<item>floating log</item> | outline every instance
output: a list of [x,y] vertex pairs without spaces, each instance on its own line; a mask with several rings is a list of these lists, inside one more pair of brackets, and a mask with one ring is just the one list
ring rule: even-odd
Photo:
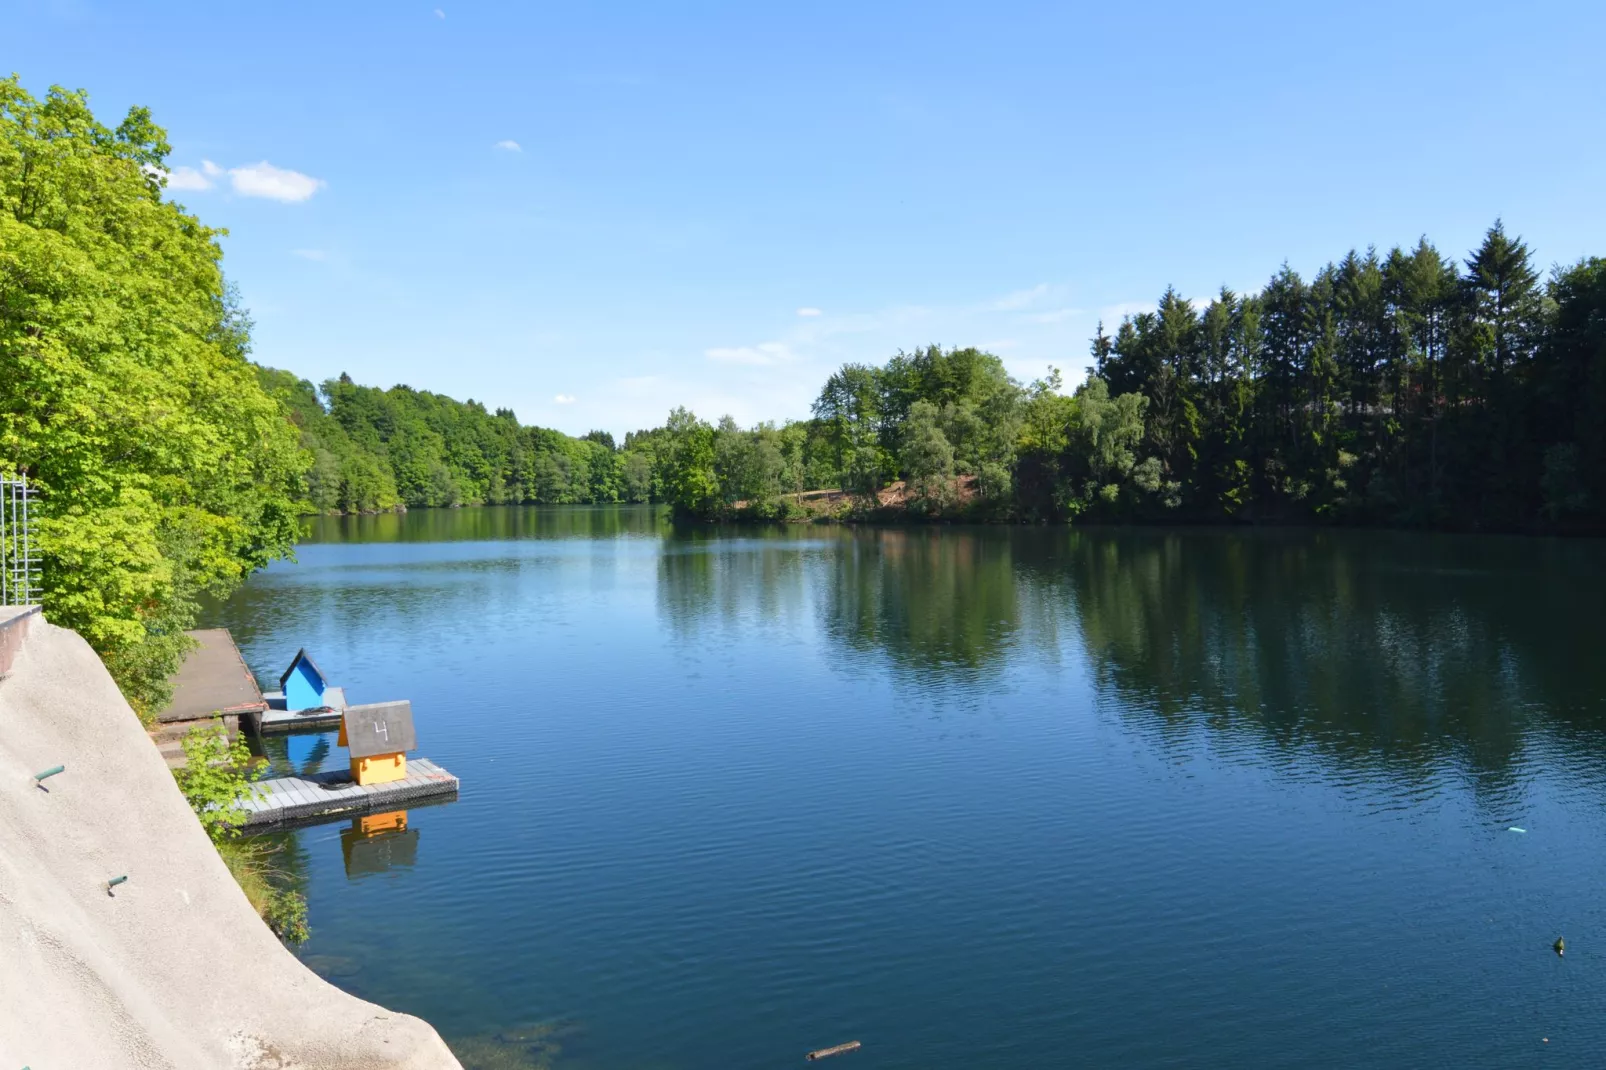
[[846,1053],[857,1050],[861,1047],[861,1042],[855,1040],[842,1044],[809,1052],[806,1057],[807,1061],[812,1061]]

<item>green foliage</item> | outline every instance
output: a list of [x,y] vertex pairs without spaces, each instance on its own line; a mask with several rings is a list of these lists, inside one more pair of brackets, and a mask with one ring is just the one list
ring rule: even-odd
[[665,449],[660,461],[662,482],[666,496],[678,514],[707,520],[718,514],[723,498],[716,469],[715,430],[681,406],[671,413],[665,427]]
[[286,885],[288,877],[274,864],[276,851],[260,840],[232,839],[217,843],[220,856],[252,906],[273,932],[286,943],[297,944],[305,942],[311,935],[307,913],[307,902],[304,894]]
[[257,369],[264,388],[281,402],[300,433],[302,446],[313,458],[301,499],[304,510],[322,513],[380,512],[402,508],[489,504],[561,504],[653,500],[660,497],[652,479],[656,456],[647,438],[618,449],[610,433],[597,430],[577,439],[546,428],[521,426],[510,409],[490,411],[473,399],[463,402],[403,385],[382,389],[358,385],[344,374],[317,387],[282,370]]
[[[1125,318],[1112,336],[1100,326],[1092,342],[1093,375],[1068,398],[1057,370],[1024,388],[1009,379],[997,357],[974,349],[929,348],[895,355],[883,367],[847,364],[825,382],[808,421],[781,429],[784,490],[839,487],[856,499],[855,515],[897,516],[900,507],[881,506],[875,494],[898,477],[906,480],[908,513],[993,519],[1213,520],[1390,524],[1501,530],[1606,530],[1606,260],[1590,258],[1540,281],[1527,246],[1497,222],[1461,268],[1424,239],[1408,250],[1352,252],[1306,279],[1285,264],[1257,294],[1223,291],[1202,308],[1168,288],[1154,309]],[[759,515],[729,507],[746,494],[730,462],[716,462],[707,492],[728,514]],[[733,450],[744,432],[723,420],[716,435]]]
[[814,415],[841,488],[872,504],[877,493],[885,483],[891,460],[883,430],[898,419],[898,412],[885,406],[883,379],[879,369],[850,363],[829,378],[814,406]]
[[955,496],[953,479],[954,451],[939,424],[940,413],[932,402],[922,398],[910,406],[902,431],[904,444],[903,461],[909,488],[914,499],[927,509],[938,510],[950,504]]
[[249,326],[219,271],[219,234],[164,197],[165,134],[143,109],[133,109],[115,131],[96,122],[83,93],[54,88],[38,101],[14,77],[0,84],[0,467],[25,473],[40,493],[37,529],[43,560],[44,604],[53,621],[79,631],[101,653],[135,708],[145,714],[167,701],[166,676],[177,665],[199,593],[225,593],[255,569],[290,551],[295,535],[295,497],[309,461],[279,405],[259,388],[246,356]]
[[258,771],[243,737],[230,742],[227,730],[219,717],[208,725],[192,727],[181,742],[187,763],[172,773],[182,793],[240,887],[264,921],[283,940],[296,944],[309,938],[305,895],[286,886],[284,877],[272,864],[273,850],[263,843],[239,839],[240,830],[249,815],[244,804],[255,796]]
[[179,788],[215,845],[237,836],[249,813],[244,804],[255,796],[252,757],[242,736],[230,742],[227,730],[220,718],[214,718],[210,725],[195,725],[181,741],[187,764],[173,772]]

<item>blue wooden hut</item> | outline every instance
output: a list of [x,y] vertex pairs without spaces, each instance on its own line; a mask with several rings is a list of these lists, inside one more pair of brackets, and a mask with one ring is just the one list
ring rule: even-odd
[[329,686],[321,671],[302,647],[298,652],[281,678],[281,686],[286,710],[293,712],[322,709],[329,705],[326,696]]

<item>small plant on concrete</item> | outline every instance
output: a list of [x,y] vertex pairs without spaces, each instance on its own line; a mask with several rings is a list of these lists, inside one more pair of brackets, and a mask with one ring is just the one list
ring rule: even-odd
[[241,838],[219,844],[219,853],[254,909],[274,933],[288,944],[300,944],[310,937],[305,896],[294,890],[283,886],[288,877],[273,862],[279,850],[258,840]]
[[249,815],[244,803],[255,795],[254,772],[249,751],[243,738],[237,738],[231,743],[221,719],[214,719],[210,725],[193,727],[181,742],[187,763],[173,772],[179,787],[214,844],[219,844],[236,836]]
[[309,937],[305,897],[291,889],[280,887],[282,876],[271,864],[272,850],[263,844],[240,840],[240,831],[249,814],[244,804],[254,796],[258,772],[243,737],[231,742],[221,719],[214,719],[210,725],[193,727],[181,742],[187,763],[173,772],[178,786],[249,901],[273,932],[288,943],[302,943]]

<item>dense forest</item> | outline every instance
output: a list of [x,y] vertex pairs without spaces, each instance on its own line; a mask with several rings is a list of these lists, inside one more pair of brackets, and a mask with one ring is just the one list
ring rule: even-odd
[[344,374],[317,387],[284,371],[260,368],[257,373],[265,390],[280,401],[299,432],[310,462],[301,498],[306,510],[316,512],[373,512],[405,507],[527,503],[562,504],[650,500],[651,460],[636,452],[623,456],[607,432],[593,432],[580,440],[546,428],[520,426],[511,410],[489,411],[475,400],[464,402],[404,386],[382,389],[357,385]]
[[1030,385],[1014,381],[996,356],[970,348],[926,347],[873,366],[850,363],[828,377],[807,420],[740,428],[728,417],[714,425],[678,408],[660,428],[628,434],[622,445],[601,431],[579,439],[518,424],[512,413],[399,387],[384,391],[334,379],[321,388],[264,370],[264,382],[289,408],[315,458],[305,500],[320,512],[482,502],[667,501],[682,516],[702,520],[836,517],[1375,524],[1474,530],[1598,530],[1606,525],[1606,260],[1591,258],[1540,277],[1527,246],[1498,223],[1459,265],[1422,239],[1414,248],[1349,253],[1306,280],[1285,264],[1257,294],[1221,293],[1205,304],[1168,289],[1156,306],[1091,339],[1091,372],[1069,395],[1056,370]]
[[[667,501],[683,516],[704,519],[780,519],[822,515],[1043,521],[1073,519],[1363,523],[1489,530],[1594,529],[1606,522],[1606,261],[1592,258],[1540,279],[1527,247],[1497,223],[1462,266],[1423,241],[1412,249],[1348,254],[1307,281],[1286,265],[1256,294],[1222,293],[1205,305],[1168,289],[1156,307],[1092,338],[1090,376],[1068,395],[1056,370],[1025,386],[1010,378],[998,357],[970,348],[899,353],[880,367],[848,364],[827,379],[807,420],[740,428],[728,417],[713,425],[679,409],[659,428],[629,434],[621,445],[601,431],[578,438],[519,424],[512,413],[399,386],[384,391],[339,378],[316,388],[283,372],[261,369],[262,384],[288,408],[313,458],[302,501],[315,512],[353,512],[454,504]],[[824,487],[842,492],[822,499],[799,494]]]
[[1362,523],[1472,530],[1599,530],[1606,526],[1606,260],[1590,258],[1541,278],[1526,245],[1497,222],[1462,265],[1423,240],[1409,250],[1351,252],[1306,280],[1285,264],[1257,294],[1221,293],[1205,305],[1168,289],[1155,307],[1093,337],[1089,377],[1067,397],[1056,370],[1026,386],[1009,379],[997,357],[971,349],[926,348],[877,367],[849,364],[829,378],[802,428],[712,426],[678,410],[659,433],[657,487],[682,512],[692,516],[777,515],[792,509],[781,495],[804,487],[840,485],[861,514],[1045,521],[1072,519]]

